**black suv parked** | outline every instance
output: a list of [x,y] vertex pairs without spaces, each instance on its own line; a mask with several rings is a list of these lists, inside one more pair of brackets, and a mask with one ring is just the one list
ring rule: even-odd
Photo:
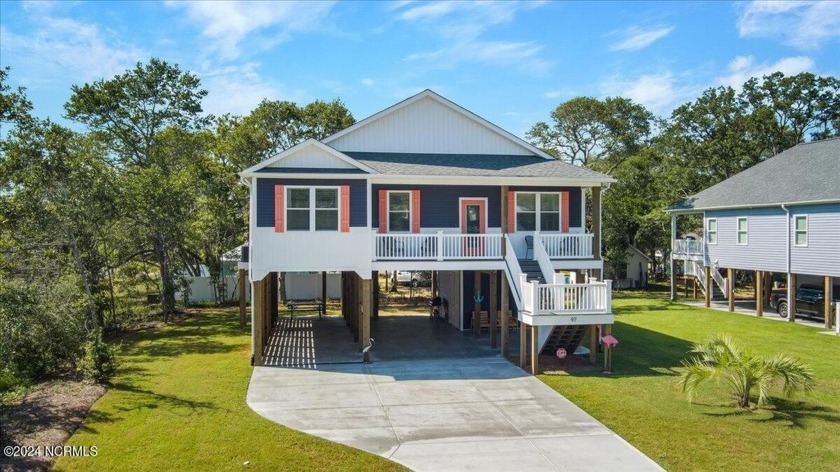
[[[817,285],[803,284],[798,289],[796,293],[796,307],[797,315],[823,318],[824,300],[825,299],[823,286]],[[775,309],[781,317],[788,318],[788,312],[787,291],[783,289],[771,291],[770,302],[770,306]],[[831,306],[832,313],[840,299],[840,286],[835,285],[833,288],[833,300]]]

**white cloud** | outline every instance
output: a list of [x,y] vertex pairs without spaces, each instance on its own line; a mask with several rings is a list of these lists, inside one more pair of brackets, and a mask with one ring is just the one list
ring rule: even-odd
[[754,56],[737,56],[728,64],[728,74],[717,78],[718,83],[725,86],[730,86],[739,91],[743,84],[752,77],[761,77],[779,71],[787,75],[794,75],[801,72],[813,70],[814,66],[814,61],[808,57],[802,56],[797,56],[784,58],[774,63],[756,63]]
[[553,90],[542,93],[542,97],[546,99],[550,99],[565,98],[574,96],[574,92],[570,90]]
[[254,109],[263,99],[274,100],[282,99],[296,101],[300,101],[303,97],[303,92],[284,93],[281,86],[263,78],[258,71],[260,64],[255,62],[250,62],[240,65],[231,65],[220,68],[199,73],[202,80],[202,86],[209,91],[202,104],[205,112],[218,115],[229,113],[239,115],[245,115]]
[[674,26],[658,26],[651,29],[644,29],[634,26],[621,31],[614,32],[610,35],[617,34],[623,37],[608,48],[612,51],[634,51],[646,48],[658,40],[664,38],[674,30]]
[[366,78],[361,79],[362,86],[363,85],[367,87],[372,87],[375,83],[375,81],[373,79],[369,78],[366,77]]
[[802,49],[816,49],[826,42],[840,37],[840,2],[827,0],[823,1],[754,1],[741,7],[737,25],[739,33],[742,37],[755,37],[780,38],[787,44]]
[[419,24],[423,29],[439,37],[442,46],[436,49],[416,52],[406,56],[405,60],[424,64],[426,69],[452,69],[463,63],[502,65],[513,66],[528,73],[544,74],[554,66],[552,62],[542,57],[543,46],[535,41],[491,40],[486,39],[482,36],[492,27],[513,21],[519,11],[536,8],[541,3],[505,2],[434,2],[417,5],[409,4],[407,8],[397,9],[397,18],[402,21]]
[[211,41],[210,50],[218,53],[223,59],[237,59],[242,53],[241,43],[251,37],[255,37],[254,46],[260,49],[266,49],[288,39],[293,32],[308,31],[316,28],[332,9],[334,2],[284,2],[218,1],[180,2],[168,1],[167,5],[173,8],[180,8],[186,11],[188,18],[203,28],[202,35]]
[[619,77],[612,77],[602,82],[600,86],[601,93],[606,96],[618,96],[628,98],[645,106],[652,111],[661,113],[670,111],[676,105],[695,96],[698,91],[698,87],[678,83],[671,71],[654,74],[643,74],[632,80],[625,80]]
[[524,70],[535,73],[542,74],[548,71],[553,65],[550,61],[540,58],[539,54],[544,47],[534,42],[520,42],[471,40],[466,42],[456,43],[434,51],[411,54],[404,59],[408,61],[425,62],[429,69],[452,69],[462,63],[475,63],[499,65],[514,65]]
[[22,81],[32,86],[79,81],[88,82],[102,78],[109,78],[134,66],[136,62],[146,60],[150,54],[146,51],[130,44],[119,41],[106,31],[102,31],[99,26],[67,18],[56,18],[40,15],[37,28],[27,35],[16,34],[4,26],[0,26],[0,53],[4,64],[14,64],[15,74],[20,76]]
[[[458,2],[431,2],[405,10],[399,15],[399,18],[405,20],[412,20],[438,18],[450,13],[460,7],[458,3]],[[461,4],[460,6],[464,6],[466,4]]]

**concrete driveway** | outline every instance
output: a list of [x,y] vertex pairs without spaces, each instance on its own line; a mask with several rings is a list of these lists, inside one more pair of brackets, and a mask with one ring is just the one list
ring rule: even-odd
[[256,367],[246,396],[248,405],[259,414],[282,425],[383,456],[418,471],[471,470],[490,471],[573,470],[645,471],[663,469],[579,408],[538,380],[498,356],[492,357],[396,360],[371,363],[321,364],[307,368],[283,367]]

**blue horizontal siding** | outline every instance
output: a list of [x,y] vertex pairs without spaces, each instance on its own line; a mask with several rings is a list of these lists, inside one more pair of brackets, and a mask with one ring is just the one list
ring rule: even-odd
[[[379,204],[378,195],[380,190],[421,190],[421,227],[432,228],[455,228],[460,226],[459,217],[459,198],[488,198],[488,227],[501,228],[501,186],[465,186],[443,185],[372,185],[373,192],[371,215],[372,227],[378,227]],[[570,199],[570,227],[581,227],[581,189],[577,187],[510,187],[511,191],[557,192],[568,191]]]
[[276,178],[257,178],[257,194],[256,211],[257,227],[273,227],[275,222],[275,208],[274,189],[276,185],[323,186],[335,186],[348,185],[350,189],[350,227],[367,227],[366,217],[367,201],[367,181],[359,179],[312,179]]
[[419,190],[421,212],[420,219],[421,227],[432,228],[454,228],[459,227],[459,198],[487,198],[488,227],[501,227],[501,187],[485,186],[443,186],[421,185],[372,185],[373,200],[372,198],[371,220],[373,227],[378,227],[379,203],[379,190]]
[[[557,192],[568,191],[570,202],[569,206],[570,212],[569,223],[570,227],[582,227],[581,203],[582,193],[581,188],[577,187],[548,187],[544,186],[536,187],[527,187],[517,186],[508,188],[510,191],[533,192]],[[607,211],[606,207],[604,210]]]

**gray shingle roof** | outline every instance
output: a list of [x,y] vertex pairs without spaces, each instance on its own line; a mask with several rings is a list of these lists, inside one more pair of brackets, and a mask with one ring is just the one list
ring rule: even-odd
[[825,140],[800,144],[737,174],[697,194],[683,200],[670,207],[668,211],[682,211],[774,205],[774,204],[831,201],[840,201],[840,137]]
[[614,181],[609,176],[556,160],[549,160],[536,156],[486,155],[464,154],[420,154],[398,153],[345,152],[343,153],[374,169],[381,174],[392,175],[442,176],[541,177],[581,180],[591,180],[607,182]]

